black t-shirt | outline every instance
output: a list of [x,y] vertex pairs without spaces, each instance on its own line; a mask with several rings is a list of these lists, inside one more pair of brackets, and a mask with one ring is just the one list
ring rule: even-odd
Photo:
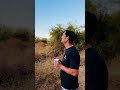
[[96,52],[95,48],[89,48],[85,50],[85,71],[86,69],[85,74],[85,90],[107,90],[108,84],[108,73],[107,68],[105,64],[104,59]]
[[[79,53],[75,47],[73,46],[65,50],[65,53],[63,58],[62,63],[65,67],[73,69],[79,69],[80,61],[80,57]],[[64,88],[69,89],[73,89],[78,88],[78,76],[76,77],[69,74],[68,74],[62,70],[61,71],[61,75],[60,73],[61,77],[61,84]]]

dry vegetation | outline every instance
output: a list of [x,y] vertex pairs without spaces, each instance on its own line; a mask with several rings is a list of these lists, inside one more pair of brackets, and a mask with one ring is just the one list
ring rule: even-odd
[[13,39],[9,39],[6,41],[1,41],[0,44],[0,90],[33,90],[34,84],[33,85],[34,77],[34,72],[32,71],[34,67],[34,65],[32,68],[32,66],[34,62],[33,59],[34,61],[34,50],[31,48],[30,48],[32,44],[24,42],[23,42],[20,40],[12,38]]
[[[34,60],[34,50],[31,48],[30,48],[32,44],[31,44],[24,42],[19,41],[21,40],[15,39],[9,39],[9,40],[2,42],[0,42],[0,64],[0,73],[1,71],[0,78],[0,90],[33,90],[34,86],[34,72],[33,74],[29,74],[31,73],[34,66],[32,68],[31,66],[34,62],[35,61],[31,62],[30,61]],[[53,52],[52,48],[43,44],[39,43],[35,45],[35,56],[36,60],[35,65],[35,89],[38,90],[60,90],[60,82],[59,69],[53,67]],[[120,80],[119,76],[120,76],[119,70],[120,62],[120,56],[118,55],[112,60],[111,64],[108,64],[109,76],[109,89],[107,90],[119,90],[120,86]],[[80,90],[85,90],[85,65],[84,67],[85,61],[84,62],[85,56],[85,52],[84,50],[80,52],[81,58],[81,65],[79,71],[79,84]],[[33,56],[31,56],[32,54]],[[62,57],[61,55],[60,57]]]
[[[53,49],[49,49],[51,48],[47,46],[45,47],[41,47],[41,44],[39,43],[38,42],[35,46],[36,50],[35,48],[36,60],[37,58],[35,65],[35,86],[36,90],[60,90],[60,78],[59,71],[60,71],[59,69],[54,67],[53,62],[53,60],[52,55],[49,55],[53,53],[52,50]],[[81,56],[81,65],[79,71],[79,84],[80,90],[86,90],[84,89],[85,85],[85,68],[84,63],[85,63],[84,59],[85,51],[81,51],[83,52],[80,52]],[[61,57],[63,56],[58,56]],[[43,57],[41,58],[38,57]]]
[[[51,47],[42,47],[42,48],[39,46],[37,46],[41,44],[39,43],[40,44],[36,44],[36,57],[38,57],[42,56],[41,60],[39,57],[39,59],[37,58],[35,65],[35,86],[36,90],[60,90],[60,82],[59,69],[54,67],[53,62],[53,58],[47,54],[53,54],[52,49],[49,48]],[[120,74],[119,70],[120,62],[120,57],[118,54],[113,60],[112,58],[112,62],[108,64],[107,64],[109,75],[109,83],[108,90],[119,90],[120,86],[120,76],[119,78]],[[84,50],[80,52],[81,60],[81,65],[79,69],[79,86],[80,90],[85,90],[85,52]],[[45,56],[48,55],[47,57],[42,57]]]
[[120,90],[120,56],[118,55],[113,59],[112,60],[111,64],[108,65],[109,73],[109,86],[108,90]]

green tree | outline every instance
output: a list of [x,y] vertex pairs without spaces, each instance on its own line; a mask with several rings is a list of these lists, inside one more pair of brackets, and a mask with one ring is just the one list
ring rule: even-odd
[[58,25],[57,26],[52,28],[50,33],[51,37],[50,40],[50,44],[53,48],[55,53],[58,54],[59,54],[63,52],[63,45],[61,43],[61,37],[64,31],[64,29],[60,24]]

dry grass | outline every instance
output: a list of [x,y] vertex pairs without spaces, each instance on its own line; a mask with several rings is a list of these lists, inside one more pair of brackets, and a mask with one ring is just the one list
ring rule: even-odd
[[[53,60],[49,59],[48,58],[45,62],[41,63],[39,62],[35,63],[35,76],[36,80],[35,78],[36,84],[35,82],[36,90],[60,90],[60,79],[59,72],[60,70],[54,67],[53,62]],[[79,84],[80,90],[85,90],[84,86],[85,88],[85,66],[83,65],[84,66],[80,66],[79,73]]]
[[33,90],[34,73],[33,71],[34,69],[33,62],[34,64],[34,50],[31,48],[30,48],[32,44],[31,44],[24,42],[21,41],[17,39],[9,39],[9,40],[2,42],[0,42],[0,90],[22,90],[20,89],[25,90]]
[[109,77],[109,86],[108,90],[120,90],[120,56],[118,55],[113,59],[112,60],[111,64],[108,65]]
[[59,73],[59,70],[53,67],[53,60],[49,59],[48,58],[45,62],[41,63],[42,62],[36,63],[35,64],[35,79],[36,83],[35,84],[36,90],[59,90],[60,86],[59,75],[58,71]]
[[[54,68],[53,63],[53,61],[51,57],[49,56],[48,56],[42,60],[45,60],[43,61],[45,62],[36,62],[35,65],[35,76],[36,80],[35,84],[36,90],[60,90],[60,82],[59,73],[59,69]],[[119,71],[120,67],[119,69],[120,65],[120,56],[118,55],[113,59],[112,60],[111,64],[109,64],[107,65],[109,73],[109,83],[108,90],[120,90],[120,71],[119,73],[120,69]],[[80,90],[85,90],[85,50],[84,50],[80,52],[81,64],[80,68],[79,69],[79,86]],[[47,52],[51,50],[52,49],[48,49],[51,47],[46,47],[41,49],[40,46],[38,49],[37,47],[37,51],[36,53],[40,52],[39,53],[38,55],[37,53],[38,57],[41,53],[49,54],[51,54]],[[41,60],[43,59],[41,59],[39,59]]]
[[85,50],[82,50],[80,53],[80,65],[83,66],[85,65]]
[[44,62],[46,58],[47,60],[48,57],[53,58],[54,54],[54,52],[52,48],[53,47],[43,45],[43,42],[41,47],[41,43],[37,43],[36,45],[35,43],[35,56],[36,62]]

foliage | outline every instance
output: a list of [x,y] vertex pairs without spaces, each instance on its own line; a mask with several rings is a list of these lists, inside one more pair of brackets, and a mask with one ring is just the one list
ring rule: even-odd
[[40,42],[48,43],[48,42],[47,38],[42,38],[41,37]]
[[33,36],[34,32],[30,31],[29,29],[23,28],[16,28],[14,29],[4,25],[0,25],[0,41],[4,41],[9,39],[12,38],[16,38],[22,41],[25,41],[30,42],[28,41],[33,42],[34,42],[33,38],[34,40],[34,34]]
[[4,41],[14,36],[13,35],[13,34],[10,30],[12,29],[5,26],[1,25],[0,28],[0,41],[3,40]]
[[[89,2],[86,7],[88,7],[87,10],[94,13],[96,16],[98,20],[98,31],[97,29],[95,35],[94,33],[93,43],[99,52],[100,53],[104,55],[102,56],[104,56],[106,60],[112,60],[110,59],[116,56],[116,54],[119,54],[120,52],[120,46],[119,48],[120,41],[119,43],[120,39],[120,16],[119,18],[120,14],[120,11],[115,11],[110,13],[112,14],[106,13],[106,11],[104,9],[104,6],[103,8],[99,6],[99,7],[97,7],[91,2],[91,0],[86,0],[88,1],[89,1]],[[96,11],[95,11],[94,7],[95,8],[96,8]],[[105,11],[101,11],[102,10],[104,10]],[[101,9],[100,11],[99,8]],[[92,8],[93,6],[94,8]],[[94,10],[95,12],[93,12]]]
[[14,34],[15,38],[17,38],[23,41],[29,41],[29,31],[27,29],[17,28]]
[[[64,31],[64,29],[61,25],[57,25],[57,26],[52,28],[50,34],[51,36],[49,45],[50,44],[52,47],[53,45],[54,53],[57,54],[58,54],[62,52],[63,52],[63,45],[61,43],[61,37]],[[55,56],[56,56],[57,55],[55,55]]]
[[40,38],[36,36],[35,39],[35,43],[36,43],[40,42]]
[[40,38],[36,36],[35,37],[35,43],[37,43],[42,42],[47,44],[48,43],[48,39],[46,38]]
[[96,8],[95,5],[90,1],[92,0],[86,0],[86,4],[85,2],[86,6],[87,7],[85,7],[87,11],[91,11],[95,13],[96,12]]

